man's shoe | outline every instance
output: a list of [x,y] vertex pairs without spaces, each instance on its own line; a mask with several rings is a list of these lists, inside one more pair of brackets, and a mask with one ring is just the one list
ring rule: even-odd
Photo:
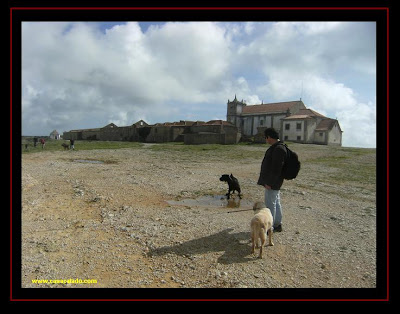
[[282,232],[282,225],[281,224],[279,225],[275,227],[274,226],[273,232]]

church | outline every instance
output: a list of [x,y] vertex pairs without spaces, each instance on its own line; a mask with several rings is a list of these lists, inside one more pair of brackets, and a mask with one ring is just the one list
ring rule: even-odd
[[271,127],[275,128],[280,135],[280,140],[303,143],[330,145],[342,146],[342,132],[338,120],[329,118],[311,109],[307,109],[301,99],[297,101],[293,101],[252,105],[248,105],[243,101],[237,101],[236,94],[233,102],[228,99],[227,106],[227,121],[235,125],[243,137],[263,138],[263,132],[266,128]]

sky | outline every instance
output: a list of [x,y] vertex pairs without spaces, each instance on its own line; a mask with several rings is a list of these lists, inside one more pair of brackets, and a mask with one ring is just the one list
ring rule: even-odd
[[339,121],[343,134],[342,145],[352,147],[376,147],[376,22],[153,22],[22,22],[22,135],[48,135],[55,129],[60,133],[74,129],[102,127],[112,122],[119,126],[130,125],[142,119],[150,124],[183,120],[206,121],[217,119],[226,120],[227,99],[245,100],[248,105],[299,100],[301,98],[306,107]]

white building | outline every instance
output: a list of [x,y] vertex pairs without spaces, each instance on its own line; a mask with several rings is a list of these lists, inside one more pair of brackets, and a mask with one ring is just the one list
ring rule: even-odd
[[342,141],[342,131],[337,120],[326,117],[311,109],[307,109],[302,101],[294,101],[253,105],[248,105],[243,101],[238,101],[235,94],[235,99],[227,102],[227,121],[237,126],[244,137],[263,136],[263,131],[268,127],[272,127],[278,131],[281,139],[294,142],[333,145],[341,145]]
[[50,137],[52,139],[56,139],[56,140],[60,139],[60,134],[56,131],[58,130],[53,130],[50,134],[49,138]]

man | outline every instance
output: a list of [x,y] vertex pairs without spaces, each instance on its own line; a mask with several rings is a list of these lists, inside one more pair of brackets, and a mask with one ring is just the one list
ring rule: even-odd
[[280,144],[279,135],[275,129],[271,128],[267,128],[264,132],[266,141],[270,146],[266,152],[263,161],[262,160],[260,175],[257,184],[262,185],[265,189],[265,204],[271,211],[274,222],[274,232],[282,232],[282,209],[280,201],[280,189],[283,183],[282,167],[283,167],[287,152],[285,146]]

